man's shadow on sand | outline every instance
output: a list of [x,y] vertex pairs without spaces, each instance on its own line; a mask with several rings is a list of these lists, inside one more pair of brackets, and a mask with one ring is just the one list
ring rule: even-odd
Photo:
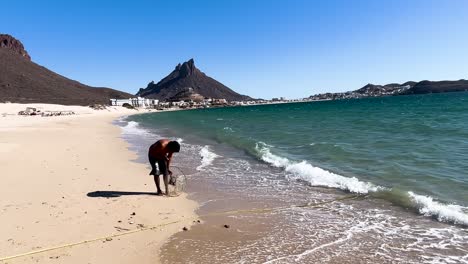
[[89,197],[98,197],[111,198],[123,196],[140,195],[156,195],[156,193],[154,192],[136,192],[116,191],[93,191],[95,192],[90,192],[86,195]]

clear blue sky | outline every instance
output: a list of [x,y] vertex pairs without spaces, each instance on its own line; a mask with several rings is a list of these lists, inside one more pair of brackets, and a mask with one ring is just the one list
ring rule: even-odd
[[2,19],[0,32],[11,34],[22,41],[35,62],[61,74],[89,85],[110,87],[134,93],[153,79],[157,82],[171,71],[177,64],[193,57],[198,68],[238,92],[255,97],[268,98],[282,96],[289,98],[305,97],[316,93],[354,90],[368,83],[380,84],[413,80],[468,79],[468,0],[435,1],[429,0],[347,1],[318,1],[306,0],[274,1],[237,0],[215,1],[86,1],[43,1],[2,1]]

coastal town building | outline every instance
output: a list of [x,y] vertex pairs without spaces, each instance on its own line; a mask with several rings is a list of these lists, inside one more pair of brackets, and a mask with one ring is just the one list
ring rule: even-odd
[[150,99],[139,97],[135,97],[137,98],[121,99],[110,99],[110,104],[113,106],[122,106],[125,104],[129,104],[133,106],[134,107],[153,107],[158,106],[159,102],[159,100],[155,99]]

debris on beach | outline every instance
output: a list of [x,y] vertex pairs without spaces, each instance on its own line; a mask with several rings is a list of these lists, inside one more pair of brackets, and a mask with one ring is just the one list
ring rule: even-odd
[[230,228],[230,225],[226,224],[225,223],[224,228]]
[[18,112],[18,115],[22,115],[31,116],[41,115],[42,117],[53,116],[72,115],[73,115],[76,113],[72,111],[43,111],[36,109],[38,108],[30,107],[25,108],[27,109]]
[[135,216],[137,214],[134,212],[130,215]]
[[131,229],[123,228],[118,226],[114,226],[115,229],[120,232],[124,231],[128,231]]
[[31,107],[26,107],[26,109],[19,112],[18,111],[18,115],[37,115],[40,111],[35,108]]
[[188,228],[184,226],[183,229],[183,231],[188,231]]
[[107,109],[106,106],[99,104],[95,104],[88,106],[94,110],[105,110]]
[[45,111],[41,113],[42,118],[43,117],[52,116],[56,116],[71,115],[75,115],[75,112],[71,111]]

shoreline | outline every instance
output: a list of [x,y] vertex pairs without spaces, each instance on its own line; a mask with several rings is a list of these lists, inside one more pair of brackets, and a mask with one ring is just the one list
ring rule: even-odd
[[[451,258],[459,261],[466,241],[456,239],[464,232],[457,226],[437,221],[431,217],[412,211],[376,197],[347,197],[347,192],[338,188],[314,187],[304,182],[282,181],[285,170],[272,168],[269,162],[258,160],[233,148],[223,145],[223,141],[209,140],[195,133],[185,138],[176,125],[159,131],[159,124],[171,120],[186,120],[182,113],[174,113],[173,117],[156,115],[152,118],[130,118],[137,129],[139,121],[142,129],[171,138],[183,137],[188,153],[182,153],[180,157],[187,170],[200,164],[199,156],[202,157],[203,170],[190,174],[190,195],[202,206],[196,211],[202,221],[202,225],[194,225],[189,232],[182,232],[175,235],[162,247],[162,262],[167,263],[187,263],[194,259],[206,263],[222,260],[227,263],[239,261],[250,262],[286,263],[290,262],[309,263],[316,259],[326,259],[334,263],[346,261],[371,263],[377,257],[383,263],[391,263],[394,258],[404,259],[410,262],[420,262],[424,259]],[[451,248],[436,248],[432,251],[425,248],[441,241],[451,241]],[[206,122],[231,119],[221,115],[208,116],[202,119]],[[200,115],[194,115],[187,113],[192,120],[201,119]],[[424,252],[422,257],[413,253]],[[133,131],[137,136],[144,133]],[[275,212],[274,207],[282,208]],[[390,248],[394,244],[402,245]],[[420,240],[421,233],[425,239]],[[203,154],[203,150],[210,152]],[[221,128],[225,125],[220,123]]]
[[[188,199],[186,194],[169,198],[152,195],[155,191],[153,179],[148,176],[147,165],[135,162],[136,154],[129,149],[130,144],[121,137],[121,128],[113,123],[117,118],[146,112],[111,107],[107,110],[93,110],[87,107],[38,104],[0,104],[0,161],[3,183],[0,187],[0,215],[2,219],[0,246],[0,263],[114,263],[117,258],[120,263],[160,263],[159,250],[169,237],[192,224],[198,204]],[[52,110],[74,110],[77,115],[45,117],[16,115],[18,109],[40,106]],[[5,257],[62,246],[68,246],[44,252],[2,261]],[[74,245],[68,245],[91,240],[95,241]],[[145,231],[130,233],[141,228]]]

